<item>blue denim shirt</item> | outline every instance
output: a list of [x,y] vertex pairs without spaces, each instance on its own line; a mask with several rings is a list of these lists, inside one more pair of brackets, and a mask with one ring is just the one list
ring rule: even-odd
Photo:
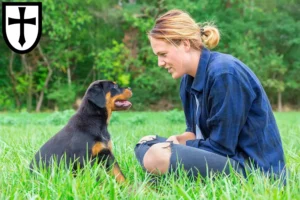
[[[273,172],[277,174],[281,173],[284,167],[284,154],[280,136],[272,110],[267,96],[260,82],[254,73],[243,63],[233,56],[216,52],[203,48],[195,77],[188,75],[184,75],[181,81],[180,94],[186,119],[186,131],[195,133],[196,122],[202,133],[204,139],[188,140],[186,145],[195,147],[229,157],[235,160],[244,166],[245,162],[251,161],[254,167],[262,169],[265,172]],[[196,113],[195,95],[199,103],[199,108]]]

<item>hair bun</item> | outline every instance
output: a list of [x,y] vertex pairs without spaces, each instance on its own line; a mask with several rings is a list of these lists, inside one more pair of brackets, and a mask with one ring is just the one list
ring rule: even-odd
[[217,28],[213,25],[205,25],[204,27],[200,29],[201,37],[201,38],[203,42],[207,48],[212,49],[217,46],[220,40],[220,34]]

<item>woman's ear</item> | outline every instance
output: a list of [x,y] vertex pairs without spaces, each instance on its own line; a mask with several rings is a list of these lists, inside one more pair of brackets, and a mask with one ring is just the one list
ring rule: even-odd
[[185,51],[189,51],[191,47],[190,41],[186,39],[181,41],[183,42],[182,43]]

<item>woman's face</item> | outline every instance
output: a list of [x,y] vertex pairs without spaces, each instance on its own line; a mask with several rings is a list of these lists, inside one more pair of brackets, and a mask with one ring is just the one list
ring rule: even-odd
[[152,37],[150,37],[150,41],[152,49],[155,55],[157,55],[158,59],[158,66],[163,67],[168,70],[168,71],[172,76],[175,79],[182,77],[186,72],[185,68],[184,67],[184,57],[186,53],[184,50],[184,46],[182,43],[178,46],[177,47],[174,45],[170,43],[160,39],[156,39]]

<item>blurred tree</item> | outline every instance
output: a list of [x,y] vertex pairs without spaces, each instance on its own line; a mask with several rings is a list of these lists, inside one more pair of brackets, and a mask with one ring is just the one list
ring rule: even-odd
[[293,0],[271,0],[267,1],[249,0],[244,1],[236,0],[184,0],[180,1],[170,0],[154,0],[137,1],[105,0],[101,1],[93,0],[84,1],[74,0],[59,1],[55,0],[43,0],[43,34],[39,45],[31,52],[23,56],[14,53],[4,44],[4,40],[0,40],[0,77],[0,110],[26,109],[30,111],[35,105],[35,110],[59,108],[64,109],[71,108],[75,99],[83,95],[87,86],[95,79],[112,79],[124,85],[130,85],[134,92],[133,101],[134,109],[143,110],[161,101],[170,102],[168,108],[181,107],[178,92],[179,80],[173,80],[167,72],[157,66],[157,59],[151,49],[146,33],[152,28],[156,17],[170,9],[177,8],[187,11],[198,22],[214,21],[221,31],[221,42],[215,50],[233,55],[241,60],[253,70],[259,78],[264,86],[272,104],[277,103],[278,111],[286,102],[300,106],[300,78],[298,74],[300,70],[300,40],[297,36],[300,30],[299,3]]

